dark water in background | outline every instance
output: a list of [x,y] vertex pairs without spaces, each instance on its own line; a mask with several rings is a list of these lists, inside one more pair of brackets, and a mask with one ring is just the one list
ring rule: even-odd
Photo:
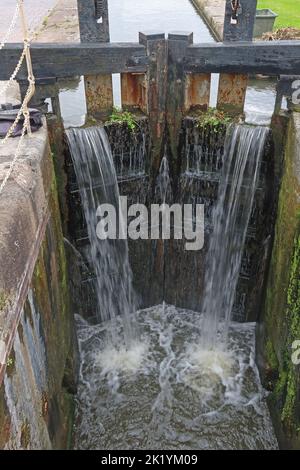
[[[166,33],[173,31],[186,31],[194,33],[194,43],[202,43],[215,42],[208,28],[189,0],[109,0],[110,30],[111,42],[138,42],[138,32],[157,31]],[[251,80],[247,92],[245,109],[247,121],[263,125],[268,123],[273,112],[275,101],[275,81],[271,79]],[[86,112],[83,81],[73,84],[73,90],[68,86],[60,93],[61,104],[66,127],[73,126],[81,126],[84,122]],[[120,93],[120,77],[116,74],[113,78],[114,84],[114,102],[119,107],[121,102]],[[218,79],[218,75],[214,73],[212,77],[211,100],[210,106],[216,106]]]

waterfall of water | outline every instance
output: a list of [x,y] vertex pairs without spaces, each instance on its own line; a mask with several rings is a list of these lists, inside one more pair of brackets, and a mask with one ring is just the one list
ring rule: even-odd
[[127,124],[115,126],[116,125],[108,125],[106,128],[109,138],[117,175],[119,181],[126,181],[146,175],[146,157],[149,146],[149,131],[147,121],[142,120],[139,121],[137,129],[133,132],[129,129]]
[[226,127],[224,126],[220,127],[216,133],[211,127],[200,129],[194,124],[191,128],[187,127],[186,132],[186,169],[185,171],[187,175],[199,177],[210,180],[214,178],[218,179],[222,163],[223,147],[222,143],[226,132]]
[[158,176],[157,177],[155,191],[155,198],[157,202],[165,204],[172,201],[173,196],[172,191],[170,175],[169,164],[168,159],[166,153],[161,162]]
[[268,128],[236,125],[229,127],[226,138],[224,157],[224,161],[219,189],[217,202],[213,212],[213,232],[211,236],[207,259],[204,296],[202,308],[204,319],[202,334],[202,348],[207,349],[215,349],[217,345],[217,333],[221,327],[221,337],[219,346],[225,346],[227,339],[228,329],[235,297],[244,246],[258,180],[260,162],[262,156],[266,138],[269,132]]
[[124,322],[124,337],[127,347],[135,337],[135,331],[130,314],[136,311],[135,297],[132,285],[132,275],[129,263],[127,240],[99,240],[96,231],[98,221],[96,214],[99,204],[108,203],[115,207],[117,218],[117,226],[123,223],[119,213],[119,192],[118,183],[110,146],[106,133],[102,128],[93,127],[84,129],[69,129],[66,133],[75,170],[85,216],[90,244],[90,261],[96,276],[97,314],[98,321],[103,322],[111,320],[111,332],[113,344],[119,345],[120,340],[117,336],[114,319],[121,314]]

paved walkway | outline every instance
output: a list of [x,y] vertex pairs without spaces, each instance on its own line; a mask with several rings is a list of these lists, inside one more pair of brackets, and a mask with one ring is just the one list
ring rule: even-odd
[[80,42],[80,37],[77,6],[77,0],[58,0],[57,4],[48,17],[44,27],[38,38],[38,42]]
[[191,0],[192,2],[200,12],[202,16],[205,20],[210,28],[213,32],[217,40],[222,41],[223,37],[223,29],[225,13],[225,8],[226,0]]

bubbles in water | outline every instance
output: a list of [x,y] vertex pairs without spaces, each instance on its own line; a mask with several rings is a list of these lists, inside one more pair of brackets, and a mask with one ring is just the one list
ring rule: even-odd
[[[202,323],[200,314],[168,305],[159,305],[137,313],[142,341],[134,343],[129,349],[108,347],[105,340],[110,324],[93,326],[78,320],[78,329],[81,353],[81,378],[79,386],[75,443],[77,449],[178,449],[182,450],[205,449],[275,449],[277,445],[265,400],[265,393],[261,386],[254,360],[255,340],[255,324],[242,325],[231,323],[229,333],[228,352],[222,350],[208,351],[198,347]],[[122,329],[122,318],[117,318],[118,329]]]
[[191,363],[192,367],[199,370],[203,373],[217,375],[221,377],[227,377],[233,373],[234,362],[230,352],[227,352],[215,350],[205,350],[201,349],[199,345],[192,345],[187,352],[187,358]]
[[129,348],[122,347],[118,349],[108,346],[102,351],[98,352],[95,358],[96,365],[100,366],[102,370],[102,374],[105,375],[108,373],[115,372],[128,373],[132,374],[137,372],[142,366],[145,359],[147,355],[148,349],[147,344],[144,344],[136,342],[131,344]]

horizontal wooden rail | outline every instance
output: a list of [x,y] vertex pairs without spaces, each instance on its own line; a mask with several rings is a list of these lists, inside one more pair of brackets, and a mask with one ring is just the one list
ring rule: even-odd
[[184,67],[186,72],[201,73],[230,73],[247,74],[252,73],[272,75],[286,74],[287,75],[300,75],[300,41],[274,41],[266,42],[246,42],[224,43],[199,44],[191,45],[187,48],[186,55],[184,59]]
[[[107,74],[129,72],[144,72],[147,70],[148,58],[146,54],[146,47],[137,43],[110,43],[88,44],[79,43],[61,44],[56,43],[46,44],[48,43],[40,44],[32,44],[31,49],[34,73],[37,78],[55,77],[57,78],[70,77],[82,75],[88,75]],[[8,80],[12,74],[20,57],[23,48],[23,44],[7,44],[0,52],[0,80]],[[18,74],[18,79],[27,79],[27,74],[26,67],[23,67]]]
[[[60,78],[76,76],[133,72],[134,73],[142,73],[146,72],[149,61],[144,45],[136,43],[108,43],[86,44],[81,43],[59,44],[33,44],[31,49],[35,76],[39,79],[51,77]],[[271,41],[269,42],[244,42],[197,44],[188,46],[183,58],[184,70],[191,73],[235,73],[240,74],[259,73],[269,75],[300,75],[300,41]],[[8,80],[13,72],[21,54],[22,44],[8,44],[0,52],[0,80]],[[18,76],[18,80],[27,79],[26,67],[23,67]]]

